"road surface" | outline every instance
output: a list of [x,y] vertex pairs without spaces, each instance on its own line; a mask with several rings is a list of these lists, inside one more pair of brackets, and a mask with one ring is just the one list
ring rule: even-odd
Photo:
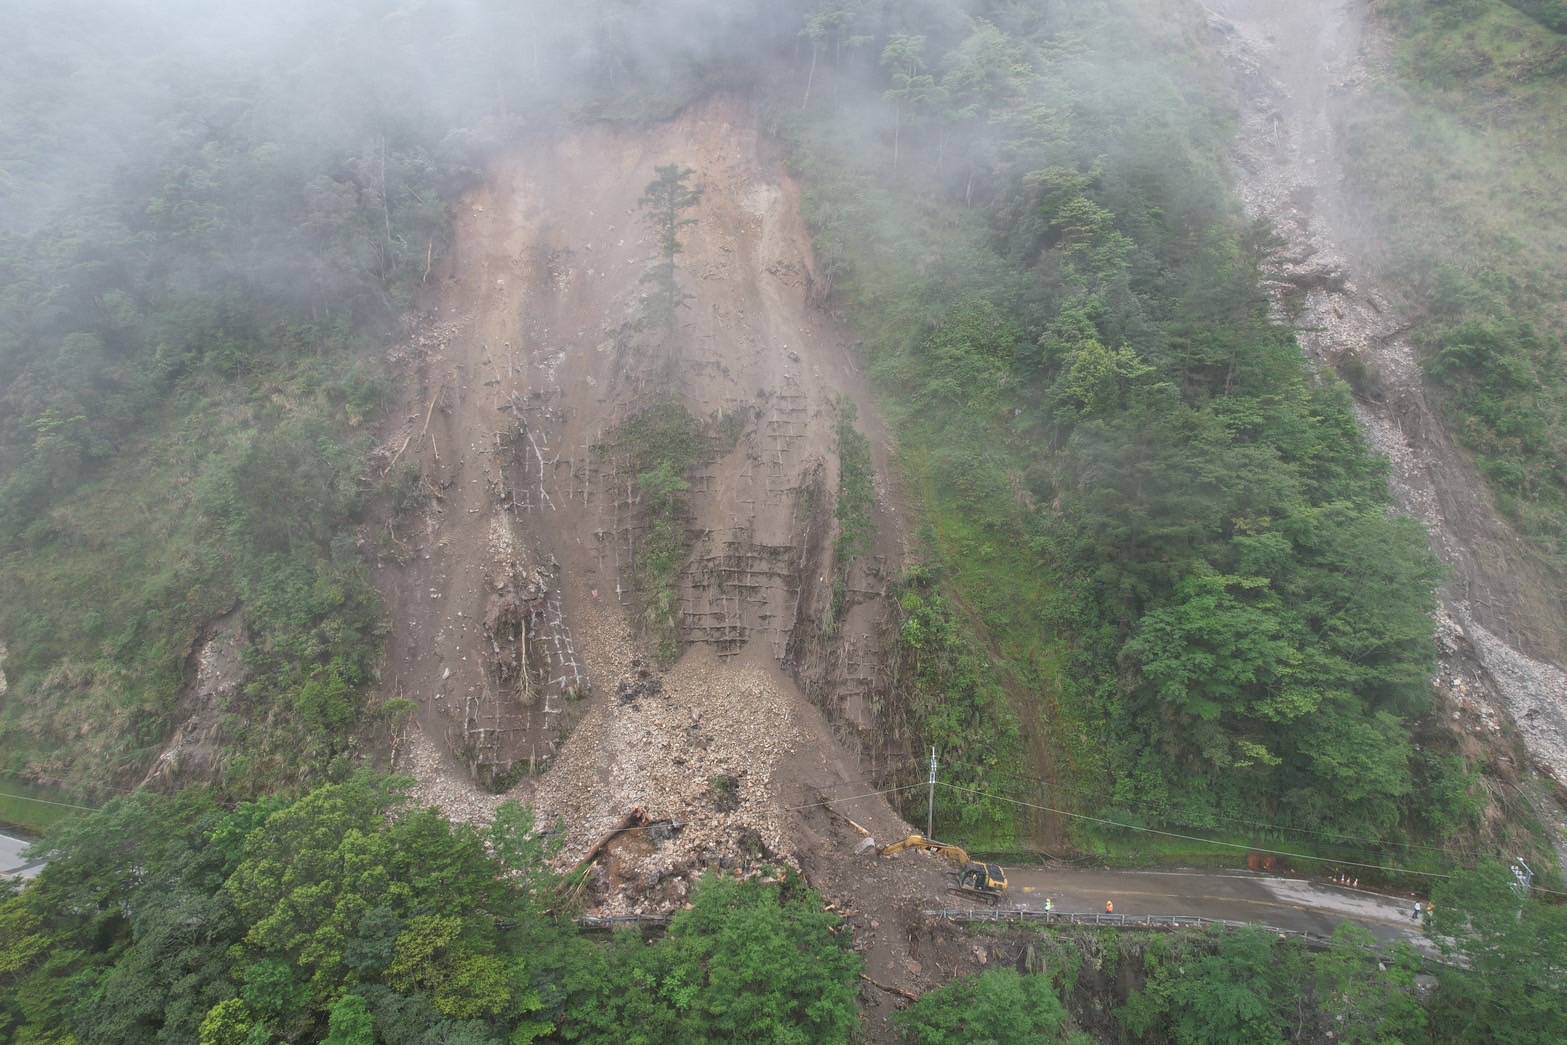
[[[1302,879],[1235,871],[1168,870],[1164,871],[1097,870],[1008,867],[1009,905],[1041,911],[1048,896],[1060,913],[1103,912],[1106,900],[1114,901],[1116,913],[1131,915],[1188,915],[1248,922],[1328,936],[1345,920],[1365,926],[1382,943],[1405,941],[1420,944],[1425,940],[1410,915],[1412,902],[1402,898],[1321,884]],[[29,841],[0,833],[0,876],[33,877],[42,868],[23,859]]]
[[41,869],[41,865],[31,864],[23,858],[23,853],[31,843],[27,840],[0,833],[0,877],[13,877],[32,878]]
[[1046,897],[1053,898],[1056,910],[1063,913],[1103,912],[1107,899],[1114,902],[1116,913],[1131,915],[1187,915],[1248,922],[1328,936],[1345,920],[1361,924],[1383,943],[1402,941],[1421,944],[1425,938],[1411,916],[1413,901],[1365,891],[1325,885],[1303,879],[1238,871],[1167,870],[1163,871],[1096,870],[1008,867],[1009,905],[1042,911]]

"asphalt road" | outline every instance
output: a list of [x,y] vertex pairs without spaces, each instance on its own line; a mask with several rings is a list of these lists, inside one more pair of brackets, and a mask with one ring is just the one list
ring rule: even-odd
[[1131,915],[1188,915],[1250,922],[1285,929],[1305,931],[1326,936],[1346,920],[1366,927],[1379,941],[1423,943],[1425,938],[1411,916],[1413,900],[1327,885],[1301,879],[1237,871],[1168,870],[1164,871],[1092,870],[1008,867],[1009,897],[1007,905],[1042,911],[1046,897],[1053,898],[1056,910],[1065,913],[1103,912],[1107,899],[1114,902],[1116,913]]
[[22,855],[30,843],[26,840],[0,833],[0,877],[32,877],[42,868],[38,865],[28,866]]

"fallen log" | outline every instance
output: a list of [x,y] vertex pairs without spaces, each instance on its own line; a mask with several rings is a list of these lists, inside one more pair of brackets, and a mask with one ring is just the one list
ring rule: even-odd
[[867,838],[871,837],[871,832],[851,818],[833,807],[831,802],[821,790],[816,791],[821,805],[830,815],[843,821],[860,835]]
[[421,436],[428,431],[434,408],[441,394],[444,390],[444,382],[438,386],[429,406],[422,431]]
[[645,826],[649,823],[645,810],[641,807],[636,807],[628,813],[621,823],[607,832],[592,845],[578,863],[564,876],[566,881],[572,881],[588,867],[602,852],[608,844],[620,835],[630,830]]
[[912,1003],[920,1001],[919,996],[899,988],[879,982],[863,973],[859,976],[862,980],[883,991],[900,997]]
[[[428,431],[434,408],[444,388],[444,382],[437,389],[429,405],[423,427],[419,434],[422,440]],[[383,478],[390,473],[392,468],[404,453],[411,442],[413,435],[411,432],[383,472]],[[439,459],[437,451],[436,456],[437,463]]]

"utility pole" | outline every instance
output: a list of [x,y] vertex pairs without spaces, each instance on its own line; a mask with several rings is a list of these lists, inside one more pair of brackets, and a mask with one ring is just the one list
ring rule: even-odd
[[930,839],[933,835],[934,789],[936,783],[937,767],[936,749],[932,745],[929,775],[927,830],[926,837]]
[[1516,884],[1520,892],[1527,896],[1532,887],[1535,875],[1532,870],[1521,857],[1515,857],[1515,863],[1512,869]]

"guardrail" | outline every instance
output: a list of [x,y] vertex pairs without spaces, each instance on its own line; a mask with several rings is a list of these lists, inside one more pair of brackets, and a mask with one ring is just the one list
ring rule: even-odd
[[[1312,948],[1329,948],[1335,945],[1330,937],[1305,931],[1286,929],[1261,923],[1197,916],[1046,912],[1023,908],[983,910],[968,908],[947,908],[923,911],[926,916],[964,923],[1012,922],[1017,923],[1033,922],[1054,925],[1074,925],[1134,929],[1167,930],[1186,928],[1256,929],[1284,937],[1299,939]],[[1412,943],[1428,971],[1440,968],[1468,968],[1468,962],[1462,958],[1450,959],[1438,953],[1434,944],[1429,941],[1404,941]],[[1386,950],[1394,944],[1384,941],[1374,949]]]
[[1203,928],[1216,927],[1228,929],[1254,928],[1278,935],[1326,945],[1331,940],[1318,934],[1251,922],[1195,916],[1163,915],[1132,915],[1113,913],[1082,913],[1048,912],[1023,908],[1005,909],[997,907],[989,909],[946,908],[924,911],[925,916],[961,922],[1037,922],[1055,925],[1076,925],[1119,928],[1166,929],[1190,927]]
[[667,928],[671,920],[670,916],[644,915],[624,915],[616,916],[580,917],[575,921],[579,928],[586,930],[648,929]]
[[[1279,935],[1323,943],[1329,942],[1326,937],[1303,931],[1286,929],[1259,923],[1197,916],[1046,912],[1032,909],[988,909],[946,908],[923,911],[925,916],[961,922],[1039,922],[1050,924],[1124,928],[1165,929],[1188,927],[1206,928],[1217,927],[1230,929],[1255,928]],[[619,916],[586,916],[576,919],[577,926],[585,930],[654,929],[667,927],[672,919],[668,916],[648,915],[623,915]]]
[[[998,909],[959,908],[926,909],[923,913],[926,917],[964,923],[1035,923],[1128,929],[1169,930],[1188,928],[1257,929],[1280,937],[1297,939],[1314,948],[1324,948],[1333,946],[1331,938],[1307,931],[1287,929],[1263,923],[1185,915],[1135,915],[1095,912],[1081,913],[1051,912],[1022,908]],[[618,916],[584,916],[576,919],[576,923],[583,931],[649,930],[668,929],[672,916],[646,915],[622,915]],[[1453,965],[1426,948],[1417,948],[1427,967]]]
[[[1286,929],[1261,923],[1198,916],[1047,912],[1024,908],[1004,909],[945,908],[924,911],[924,916],[960,922],[1037,922],[1047,924],[1123,928],[1160,929],[1217,927],[1228,929],[1254,928],[1278,935],[1324,944],[1330,942],[1327,937],[1305,931]],[[653,929],[667,928],[671,920],[669,916],[647,915],[623,915],[619,916],[586,916],[576,919],[577,926],[585,930]]]

